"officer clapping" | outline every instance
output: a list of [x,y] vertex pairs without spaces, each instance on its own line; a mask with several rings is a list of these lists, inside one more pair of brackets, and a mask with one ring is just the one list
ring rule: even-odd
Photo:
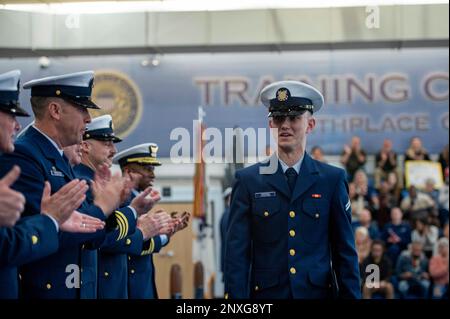
[[140,216],[149,212],[160,199],[160,195],[158,191],[154,190],[150,187],[148,187],[142,192],[134,198],[131,202],[130,206],[132,206],[136,211],[139,217]]
[[172,223],[172,219],[169,214],[162,210],[158,210],[157,212],[153,213],[148,213],[140,216],[137,222],[137,227],[142,233],[145,241],[155,236],[164,234],[169,235],[174,232],[174,226]]
[[51,196],[51,187],[49,182],[46,181],[41,202],[41,213],[51,216],[58,222],[60,229],[67,232],[86,233],[94,232],[104,227],[104,222],[96,218],[94,218],[76,211],[76,210],[86,198],[85,194],[88,188],[86,182],[81,180],[76,179],[62,187],[58,192]]
[[[21,127],[16,118],[18,116],[29,117],[28,113],[19,106],[18,99],[19,95],[20,71],[16,70],[0,75],[0,122],[2,129],[0,132],[0,151],[10,153],[15,150],[13,136],[19,131]],[[41,213],[51,217],[61,226],[68,220],[84,199],[87,188],[84,182],[78,180],[70,183],[58,192],[52,196],[50,186],[47,182],[43,196],[43,202],[41,206]],[[0,181],[0,226],[5,226],[12,227],[20,217],[25,207],[25,197],[20,193],[10,188],[20,176],[21,171],[19,166],[14,166]],[[98,220],[89,218],[88,216],[79,216],[78,212],[73,218],[75,220],[82,219],[86,221],[86,225],[94,227],[72,228],[71,230],[75,232],[85,232],[95,230],[102,227],[102,223]],[[69,230],[62,226],[62,230],[70,231]],[[68,225],[74,221],[68,221]]]
[[122,198],[121,194],[125,186],[126,180],[119,174],[115,174],[109,179],[101,179],[96,178],[92,183],[92,191],[94,198],[94,204],[100,208],[106,216],[110,216],[114,211],[120,205]]
[[0,180],[0,226],[12,227],[20,217],[25,205],[25,197],[20,193],[10,188],[11,185],[16,181],[20,174],[20,167],[15,166],[7,175]]

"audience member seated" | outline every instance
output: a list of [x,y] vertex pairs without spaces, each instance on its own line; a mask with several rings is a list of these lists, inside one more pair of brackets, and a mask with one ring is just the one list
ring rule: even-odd
[[425,148],[423,148],[421,139],[418,137],[413,137],[410,142],[410,146],[405,153],[405,161],[416,160],[430,160],[430,158]]
[[364,259],[367,258],[370,252],[371,241],[367,228],[363,227],[357,227],[355,231],[355,243],[358,256],[359,265],[361,265]]
[[417,219],[423,218],[427,218],[435,213],[432,212],[435,208],[433,199],[428,195],[421,192],[418,192],[415,186],[411,185],[409,188],[408,194],[401,202],[400,206],[402,210],[405,214],[405,218],[411,221]]
[[380,207],[376,219],[380,228],[382,228],[389,220],[390,218],[390,212],[393,207],[399,206],[400,195],[402,188],[400,181],[401,179],[397,179],[397,174],[394,172],[389,172],[386,182],[382,180],[378,195]]
[[423,250],[427,258],[431,258],[439,237],[439,231],[438,227],[429,224],[427,218],[425,218],[415,220],[415,226],[412,232],[411,237],[412,242],[418,242],[422,243]]
[[353,222],[358,221],[360,212],[365,208],[365,206],[364,197],[360,196],[356,193],[356,188],[354,183],[350,183],[348,184],[349,188],[349,198],[351,202],[352,214],[351,218]]
[[396,272],[399,278],[399,284],[398,288],[403,298],[426,298],[428,295],[430,284],[428,271],[428,260],[422,250],[422,243],[418,242],[412,242],[409,249],[403,252],[398,259],[396,267]]
[[432,199],[434,203],[434,207],[438,207],[439,201],[439,190],[437,190],[435,186],[436,184],[435,180],[432,178],[427,178],[425,182],[425,189],[424,187],[423,193],[427,195]]
[[400,208],[394,207],[391,211],[391,221],[385,225],[383,229],[381,238],[386,244],[387,251],[386,252],[393,264],[395,265],[398,257],[402,251],[406,249],[408,245],[411,241],[411,228],[408,222],[405,222],[401,219],[403,218],[403,214]]
[[[362,290],[364,300],[365,299],[372,299],[372,295],[375,293],[383,295],[387,299],[394,299],[394,288],[390,280],[392,273],[392,264],[388,257],[384,253],[384,243],[380,240],[374,240],[372,243],[370,255],[364,260],[360,271],[363,285]],[[379,283],[373,280],[377,278],[368,277],[368,275],[372,274],[371,268],[373,265],[378,266],[379,274]]]
[[397,154],[393,151],[392,146],[392,141],[389,139],[385,139],[383,143],[382,149],[376,154],[376,167],[374,173],[375,184],[375,188],[378,190],[381,186],[381,182],[387,180],[389,172],[396,174],[397,164]]
[[376,212],[379,208],[379,202],[378,195],[375,189],[371,186],[369,184],[368,178],[366,174],[363,170],[358,170],[354,175],[353,183],[355,188],[356,197],[357,201],[364,202],[364,207],[368,207],[372,212]]
[[359,214],[359,216],[358,220],[352,223],[353,229],[356,230],[356,228],[361,227],[365,227],[368,231],[371,240],[379,239],[380,235],[380,234],[377,223],[374,221],[372,221],[371,213],[369,209],[368,208],[364,208]]
[[361,148],[361,139],[357,136],[353,136],[351,142],[351,146],[344,145],[344,150],[341,156],[341,162],[346,169],[349,181],[351,181],[356,171],[363,168],[367,160],[366,156],[366,152]]
[[449,275],[449,240],[443,236],[436,244],[437,248],[433,256],[430,261],[429,266],[429,273],[432,280],[433,289],[432,290],[432,299],[439,299],[443,298],[446,293],[448,294]]

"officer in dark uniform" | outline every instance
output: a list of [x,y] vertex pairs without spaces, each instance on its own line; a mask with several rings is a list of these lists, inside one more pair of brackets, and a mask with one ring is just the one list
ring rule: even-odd
[[341,169],[314,160],[305,152],[307,135],[311,133],[316,125],[312,115],[322,107],[323,98],[320,92],[305,83],[293,81],[284,81],[271,84],[263,89],[260,98],[269,109],[269,126],[275,129],[279,149],[269,160],[269,164],[262,162],[236,172],[236,182],[233,189],[227,238],[225,265],[225,284],[226,298],[298,298],[319,299],[331,297],[344,298],[360,298],[360,289],[358,261],[351,224],[351,210],[345,172]]
[[[154,264],[153,263],[152,254],[159,252],[161,248],[168,244],[171,235],[187,226],[188,215],[174,224],[175,219],[172,219],[167,213],[163,212],[156,214],[147,214],[149,218],[154,218],[154,224],[155,234],[147,235],[143,236],[142,232],[138,231],[128,237],[126,244],[137,248],[128,250],[128,295],[130,299],[154,299],[158,298],[155,282]],[[136,188],[132,190],[131,198],[135,197],[146,188],[153,185],[154,177],[154,167],[162,165],[157,158],[158,145],[152,143],[147,143],[135,146],[118,153],[114,158],[113,162],[120,165],[122,172],[126,175],[131,176]]]
[[[89,152],[96,155],[105,161],[104,157],[108,158],[110,153],[114,156],[115,150],[114,143],[122,141],[114,135],[113,128],[112,119],[110,115],[105,115],[93,119],[86,127],[86,131],[82,140],[91,139],[100,144],[97,147],[103,148],[96,154],[97,149],[91,149],[92,145],[82,142],[81,147],[81,163],[73,168],[76,177],[88,181],[90,185],[95,179],[96,162],[91,162],[88,158]],[[87,263],[93,265],[92,269],[95,274],[96,279],[94,296],[82,296],[90,299],[96,298],[105,299],[107,295],[114,299],[125,298],[127,297],[120,294],[123,291],[127,289],[121,289],[120,285],[127,285],[121,282],[120,277],[116,271],[110,271],[111,277],[108,272],[99,271],[99,255],[98,250],[103,245],[110,241],[108,238],[111,232],[107,232],[104,243],[100,243],[95,247],[89,247],[81,252],[81,262]],[[117,226],[125,231],[129,227],[128,222],[128,218],[123,216],[120,212],[116,212],[108,218],[110,224],[114,218]],[[90,205],[94,203],[94,196],[91,188],[87,193],[87,201]],[[103,274],[107,274],[106,279],[113,283],[105,288],[103,281]],[[83,280],[84,274],[81,274],[81,280]],[[83,155],[83,146],[85,151]],[[121,237],[119,241],[124,239]]]
[[[82,163],[74,168],[77,177],[82,178],[91,182],[95,179],[95,174],[104,166],[109,168],[112,164],[112,160],[117,151],[114,144],[123,141],[115,135],[113,127],[112,117],[109,115],[104,115],[93,119],[87,126],[81,145],[82,159]],[[99,246],[98,263],[98,299],[128,299],[127,284],[128,279],[127,270],[127,256],[128,250],[133,250],[135,246],[127,236],[118,241],[108,239],[109,235],[107,233],[105,242]],[[155,199],[147,200],[140,196],[129,203],[129,205],[123,205],[130,207],[135,213],[135,219],[146,212],[151,209],[155,202]],[[128,228],[128,224],[127,219],[122,216],[120,212],[116,212],[117,225],[123,225]],[[145,224],[149,222],[146,218],[138,227],[145,231]],[[88,202],[93,202],[92,192],[89,190],[87,198]],[[126,231],[130,233],[136,233],[135,229]],[[144,200],[147,204],[142,206]]]
[[[0,206],[1,214],[8,213],[14,218],[0,225],[0,299],[18,298],[18,274],[17,267],[24,264],[49,255],[57,251],[58,247],[58,233],[59,229],[66,231],[79,232],[95,232],[97,228],[103,228],[103,222],[78,213],[73,213],[83,200],[87,187],[85,183],[75,182],[65,186],[66,193],[65,198],[56,205],[56,198],[62,194],[63,188],[53,196],[49,196],[49,188],[42,200],[41,213],[30,217],[24,218],[15,223],[25,205],[25,196],[9,188],[19,177],[20,171],[19,167],[14,167],[0,182]],[[20,126],[16,119],[17,116],[29,116],[27,112],[21,108],[18,102],[19,94],[20,71],[16,70],[0,75],[0,152],[14,152],[14,146],[12,136],[20,130]]]
[[[91,100],[91,95],[94,73],[90,71],[32,80],[23,86],[31,89],[31,103],[36,122],[16,141],[14,153],[3,155],[0,159],[0,177],[17,164],[22,172],[13,188],[26,196],[26,203],[24,215],[32,216],[40,213],[41,200],[46,180],[50,183],[52,192],[57,191],[75,179],[74,173],[63,153],[63,148],[81,142],[86,124],[91,121],[87,108],[99,108]],[[91,234],[71,234],[64,232],[59,233],[59,248],[57,252],[39,260],[27,264],[20,268],[22,292],[24,298],[78,298],[84,296],[94,296],[95,283],[97,279],[91,265],[80,263],[80,255],[86,244],[104,240],[106,231],[102,230]],[[98,188],[93,206],[84,201],[78,211],[103,220],[113,212],[120,202],[120,193],[123,187],[121,181],[115,180]],[[129,234],[122,229],[112,229],[118,239]],[[127,208],[122,211],[124,215],[133,216],[131,209]],[[85,280],[79,281],[79,273],[83,273]],[[128,219],[133,223],[134,217]]]

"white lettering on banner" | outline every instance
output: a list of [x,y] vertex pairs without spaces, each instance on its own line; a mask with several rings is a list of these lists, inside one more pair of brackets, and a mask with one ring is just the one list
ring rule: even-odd
[[423,93],[427,98],[433,101],[443,101],[448,100],[449,96],[449,77],[448,73],[441,72],[432,73],[427,75],[424,79],[422,86],[424,92]]
[[[444,101],[449,99],[449,79],[448,72],[432,72],[424,76],[418,88],[412,88],[407,74],[396,72],[390,72],[383,74],[366,73],[362,78],[354,74],[334,75],[318,75],[316,82],[306,75],[285,75],[282,80],[293,80],[305,82],[318,88],[324,96],[326,103],[346,105],[352,105],[360,103],[371,104],[376,102],[397,103],[408,101],[411,97],[413,91],[420,91],[425,99],[432,101]],[[253,106],[261,106],[259,99],[259,94],[262,88],[268,84],[278,80],[269,75],[259,77],[255,86],[250,78],[240,76],[228,77],[219,76],[195,77],[194,84],[200,90],[201,104],[205,106],[228,106],[232,105]]]
[[[376,133],[403,132],[424,132],[430,130],[430,123],[429,114],[423,113],[414,113],[410,114],[404,113],[394,115],[392,114],[385,114],[379,119],[375,119],[371,116],[360,114],[337,117],[335,116],[318,116],[316,119],[316,127],[312,134],[333,133],[359,133],[357,132]],[[445,123],[443,119],[441,123]]]

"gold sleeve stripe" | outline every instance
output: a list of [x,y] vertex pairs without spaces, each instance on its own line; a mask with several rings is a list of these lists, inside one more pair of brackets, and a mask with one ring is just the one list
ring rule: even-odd
[[155,244],[153,238],[151,238],[149,249],[142,251],[141,255],[144,256],[144,255],[148,255],[152,253],[153,253],[155,246]]
[[119,218],[121,219],[123,224],[123,228],[121,234],[120,240],[124,239],[127,235],[128,231],[128,224],[127,219],[122,215],[124,214],[117,214],[117,218]]
[[149,253],[153,253],[155,246],[154,240],[155,239],[151,238],[151,241],[149,249]]
[[117,215],[121,217],[124,223],[124,228],[123,237],[122,235],[121,239],[125,238],[128,234],[129,228],[128,220],[127,219],[123,213],[119,211],[116,211]]
[[120,216],[119,216],[116,211],[115,215],[119,231],[119,234],[117,238],[117,241],[121,239],[122,237],[124,227],[123,222],[123,221]]
[[126,225],[125,227],[125,222],[122,217],[117,210],[115,213],[115,218],[116,216],[117,223],[119,227],[119,235],[117,239],[117,241],[120,240],[126,236],[124,236],[124,232]]

